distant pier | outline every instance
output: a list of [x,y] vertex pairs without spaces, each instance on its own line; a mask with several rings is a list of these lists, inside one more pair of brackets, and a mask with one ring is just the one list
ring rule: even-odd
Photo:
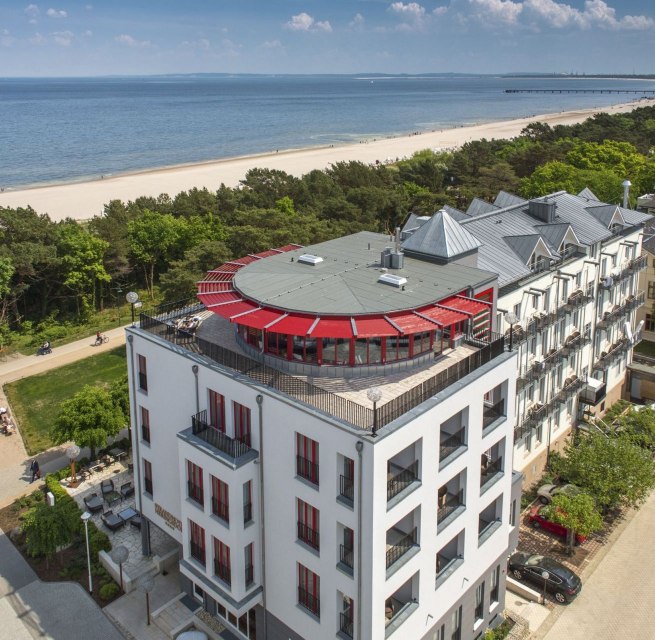
[[623,93],[647,95],[655,95],[655,90],[616,89],[505,89],[505,93],[549,93],[553,94],[574,93],[612,94],[618,94]]

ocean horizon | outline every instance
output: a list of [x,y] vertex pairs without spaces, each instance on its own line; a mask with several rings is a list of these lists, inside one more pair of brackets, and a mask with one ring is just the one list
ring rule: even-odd
[[89,78],[0,78],[0,142],[4,151],[0,160],[0,185],[4,190],[82,181],[180,165],[295,149],[345,144],[564,111],[605,107],[638,99],[641,93],[584,93],[508,94],[505,89],[602,89],[652,91],[653,80],[624,78],[502,76],[439,74],[405,75],[362,74],[340,75],[173,74],[152,76],[112,76]]

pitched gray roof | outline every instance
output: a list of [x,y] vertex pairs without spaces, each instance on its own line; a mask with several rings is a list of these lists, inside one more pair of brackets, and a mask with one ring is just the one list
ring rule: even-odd
[[642,224],[648,224],[654,217],[650,214],[630,209],[619,207],[619,209],[624,219],[627,223],[631,225]]
[[432,216],[430,220],[423,225],[402,243],[402,248],[407,251],[443,259],[449,259],[477,249],[481,243],[470,233],[459,224],[446,212],[442,210]]
[[513,194],[504,191],[500,191],[496,197],[494,203],[497,207],[501,208],[505,208],[511,206],[519,204],[523,204],[527,202],[527,200]]
[[459,222],[459,221],[464,220],[471,217],[466,213],[461,211],[460,210],[448,205],[444,205],[442,210],[446,212],[454,219]]
[[509,246],[519,257],[524,264],[528,263],[537,245],[541,239],[540,234],[531,234],[533,235],[521,236],[506,236],[504,239]]
[[474,198],[476,199],[472,200],[466,212],[470,216],[474,216],[492,211],[498,210],[500,207],[490,203],[478,198]]
[[580,197],[588,200],[592,200],[597,202],[601,202],[599,200],[591,190],[587,187],[586,187],[577,195]]
[[[612,220],[615,216],[619,207],[616,205],[607,204],[609,205],[590,206],[586,209],[607,228],[609,228]],[[622,215],[620,215],[621,221],[624,220]]]
[[571,225],[567,223],[556,223],[554,224],[550,224],[538,225],[535,227],[544,237],[550,249],[558,253],[563,240],[569,230],[572,229]]

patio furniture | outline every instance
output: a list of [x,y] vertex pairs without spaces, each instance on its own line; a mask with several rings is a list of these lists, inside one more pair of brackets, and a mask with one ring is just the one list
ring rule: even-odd
[[135,489],[131,482],[125,482],[120,487],[120,493],[122,498],[126,498],[135,494]]
[[93,493],[83,498],[83,500],[87,510],[92,513],[97,513],[103,509],[103,500],[97,493]]
[[141,528],[141,515],[137,515],[130,519],[130,525],[140,530]]
[[103,495],[104,496],[105,496],[110,493],[115,492],[115,488],[114,483],[112,479],[106,479],[101,482],[101,491]]
[[89,470],[92,472],[96,472],[96,473],[102,470],[104,468],[99,460],[96,460],[89,463]]
[[139,514],[133,507],[129,507],[118,512],[118,516],[126,522],[131,520]]
[[104,495],[104,500],[109,507],[113,507],[116,503],[122,501],[122,497],[121,494],[115,491],[112,491]]
[[101,519],[105,526],[113,532],[119,529],[125,525],[125,521],[116,514],[114,514],[112,510],[110,510],[102,514]]
[[127,456],[127,452],[121,449],[117,448],[113,448],[107,453],[114,458],[114,460],[118,461]]

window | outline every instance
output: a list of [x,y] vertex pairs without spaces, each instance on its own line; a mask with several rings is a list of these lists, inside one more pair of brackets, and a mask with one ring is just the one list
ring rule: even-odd
[[225,399],[223,395],[212,390],[209,390],[209,411],[210,425],[225,433]]
[[254,543],[251,543],[244,548],[245,570],[245,583],[246,587],[254,582]]
[[298,604],[306,609],[316,616],[320,618],[320,577],[299,563],[298,564]]
[[475,612],[475,619],[476,621],[480,620],[484,618],[484,591],[485,585],[484,581],[477,586],[475,594],[476,601]]
[[253,517],[252,512],[252,481],[248,481],[243,484],[243,505],[244,525],[252,521]]
[[343,459],[342,473],[340,475],[339,495],[352,503],[354,499],[354,460],[344,456]]
[[140,407],[141,421],[141,432],[143,441],[149,443],[151,442],[150,437],[150,431],[149,412],[145,407]]
[[249,408],[234,401],[233,400],[234,420],[234,434],[235,440],[239,441],[245,444],[249,447],[251,446],[251,413]]
[[451,623],[452,631],[451,640],[461,640],[461,634],[462,612],[462,606],[461,606],[453,612],[451,618]]
[[229,585],[231,585],[231,574],[230,551],[230,547],[214,537],[214,572],[216,576]]
[[229,488],[228,484],[213,476],[211,476],[212,490],[212,513],[226,523],[229,523]]
[[203,472],[201,467],[187,460],[187,475],[188,497],[196,502],[200,505],[204,505],[203,476]]
[[354,611],[353,600],[349,597],[343,594],[341,599],[342,605],[342,609],[340,613],[339,630],[348,637],[353,638],[353,621]]
[[516,513],[517,501],[515,498],[512,503],[510,511],[510,516],[509,523],[511,527],[515,526],[516,522]]
[[434,640],[445,640],[445,624],[442,624],[441,626],[436,632],[434,636]]
[[645,331],[651,331],[649,332],[655,331],[655,319],[654,319],[652,314],[646,314],[645,319],[645,325],[644,327]]
[[190,520],[189,522],[190,528],[190,556],[203,565],[205,565],[205,533],[204,529],[194,522]]
[[298,539],[316,550],[320,550],[319,537],[319,510],[297,498],[297,529]]
[[319,482],[319,443],[309,438],[297,433],[296,436],[296,472],[298,476],[303,478],[318,486]]
[[546,288],[543,298],[543,309],[547,314],[549,309],[550,303],[550,290]]
[[340,563],[351,569],[354,567],[353,561],[354,539],[354,531],[347,527],[343,527],[343,541],[340,545],[339,556]]
[[514,314],[517,316],[515,317],[521,318],[521,303],[518,303],[514,305]]
[[146,493],[152,497],[154,494],[153,489],[152,470],[152,466],[150,462],[143,458],[144,472],[144,488]]
[[530,341],[530,354],[534,356],[536,353],[537,338],[536,337],[532,337]]
[[499,594],[500,572],[500,564],[491,572],[490,592],[490,596],[491,604],[497,603],[499,600]]
[[139,389],[147,393],[148,388],[147,379],[147,365],[145,356],[138,355],[138,371],[139,385]]

